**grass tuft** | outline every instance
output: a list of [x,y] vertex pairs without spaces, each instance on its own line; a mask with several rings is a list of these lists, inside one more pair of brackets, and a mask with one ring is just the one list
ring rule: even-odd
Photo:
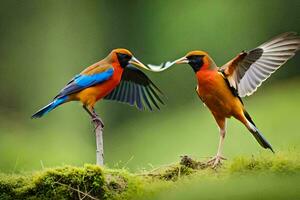
[[253,156],[249,158],[250,157],[238,157],[228,164],[226,168],[228,171],[232,173],[237,172],[241,173],[250,172],[262,172],[285,173],[295,173],[300,171],[300,158],[299,154],[291,152],[281,153],[283,152],[279,153],[274,154],[276,155],[271,156],[263,155],[263,154],[257,157]]

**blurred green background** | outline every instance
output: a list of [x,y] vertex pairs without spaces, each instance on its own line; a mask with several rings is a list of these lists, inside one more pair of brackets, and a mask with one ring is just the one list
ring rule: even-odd
[[[89,119],[79,103],[68,103],[41,119],[31,121],[30,116],[38,109],[48,103],[66,83],[72,77],[86,67],[105,57],[113,48],[122,47],[130,49],[136,57],[145,63],[159,64],[164,61],[176,59],[191,50],[200,49],[208,51],[218,65],[222,65],[241,51],[253,48],[278,34],[288,31],[300,32],[300,0],[242,1],[166,1],[112,1],[31,0],[27,1],[3,0],[0,3],[0,95],[0,171],[9,172],[38,169],[66,164],[77,165],[95,162],[95,139]],[[104,134],[105,160],[108,166],[128,167],[132,171],[177,161],[179,155],[188,154],[200,159],[216,154],[219,134],[214,119],[198,98],[194,90],[196,83],[192,68],[182,65],[160,73],[147,73],[160,88],[165,92],[167,105],[157,112],[140,112],[136,108],[114,102],[102,101],[98,103],[97,110],[106,125]],[[259,128],[277,151],[284,150],[300,150],[299,132],[300,68],[300,56],[297,55],[280,69],[252,96],[245,99],[246,107]],[[228,120],[228,136],[225,141],[224,155],[229,158],[239,155],[249,155],[264,151],[242,125],[234,120]]]

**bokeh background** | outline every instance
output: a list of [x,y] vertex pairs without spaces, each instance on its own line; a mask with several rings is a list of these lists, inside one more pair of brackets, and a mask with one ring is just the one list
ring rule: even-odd
[[[253,48],[278,34],[288,31],[300,32],[300,0],[242,1],[211,1],[207,0],[189,1],[114,1],[28,0],[30,1],[1,0],[0,5],[0,141],[0,171],[9,172],[28,171],[65,164],[81,166],[85,163],[95,163],[95,139],[89,119],[79,103],[68,103],[41,119],[31,121],[30,116],[38,109],[48,103],[67,82],[73,76],[86,67],[105,57],[113,48],[125,47],[131,50],[137,58],[146,63],[158,64],[164,61],[176,59],[191,50],[200,49],[208,51],[218,65],[222,65],[241,51]],[[216,154],[219,135],[213,118],[198,98],[195,92],[196,81],[192,70],[189,66],[181,65],[160,73],[147,73],[166,95],[167,106],[156,112],[140,112],[136,108],[114,102],[102,101],[98,103],[97,110],[106,124],[104,135],[105,157],[106,164],[111,167],[127,167],[132,171],[177,161],[180,155],[188,154],[200,159]],[[252,96],[245,99],[246,107],[259,128],[277,151],[286,150],[299,150],[300,55],[297,55],[280,69]],[[242,125],[233,119],[228,121],[228,133],[225,143],[224,154],[228,159],[239,155],[254,155],[264,151]]]

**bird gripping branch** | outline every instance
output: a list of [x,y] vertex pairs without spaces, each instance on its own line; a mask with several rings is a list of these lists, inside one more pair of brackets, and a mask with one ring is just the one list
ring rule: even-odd
[[104,164],[103,154],[103,130],[104,124],[100,117],[96,113],[94,108],[96,101],[103,99],[126,103],[132,106],[136,106],[139,110],[147,109],[151,110],[155,107],[159,110],[159,103],[164,104],[160,97],[162,93],[154,83],[140,70],[134,67],[135,66],[149,70],[150,69],[133,56],[131,52],[125,49],[120,49],[115,49],[104,59],[90,66],[77,75],[72,79],[68,83],[50,103],[35,113],[31,118],[40,118],[54,109],[63,104],[72,101],[80,101],[82,104],[84,109],[90,116],[95,128],[96,136],[96,144],[97,148],[96,153],[96,158],[98,166]]

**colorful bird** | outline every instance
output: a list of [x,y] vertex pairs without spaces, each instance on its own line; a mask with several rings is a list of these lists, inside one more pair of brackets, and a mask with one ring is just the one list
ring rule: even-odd
[[61,105],[67,102],[74,101],[80,101],[83,105],[83,107],[91,117],[93,122],[102,128],[104,127],[103,121],[101,119],[96,113],[94,107],[95,104],[98,100],[103,99],[111,100],[129,104],[131,106],[135,105],[139,109],[148,109],[153,110],[154,106],[159,110],[159,103],[164,104],[159,95],[163,93],[159,89],[143,72],[138,69],[133,67],[132,65],[149,70],[149,68],[136,59],[131,52],[125,49],[120,49],[115,49],[104,59],[90,66],[77,75],[72,79],[68,83],[50,103],[35,113],[31,118],[39,118]]
[[217,154],[208,162],[215,167],[220,163],[223,158],[222,153],[223,144],[226,132],[226,118],[234,117],[244,124],[263,148],[267,148],[274,152],[269,142],[264,137],[255,124],[246,110],[241,98],[253,94],[262,83],[274,72],[288,60],[294,56],[296,51],[300,49],[300,37],[291,31],[280,35],[261,45],[256,48],[249,51],[243,51],[219,69],[212,58],[205,51],[192,51],[183,57],[171,63],[167,62],[160,68],[155,71],[161,71],[169,67],[173,64],[189,64],[195,73],[198,83],[196,90],[197,94],[204,104],[208,107],[215,119],[220,130],[220,137]]

